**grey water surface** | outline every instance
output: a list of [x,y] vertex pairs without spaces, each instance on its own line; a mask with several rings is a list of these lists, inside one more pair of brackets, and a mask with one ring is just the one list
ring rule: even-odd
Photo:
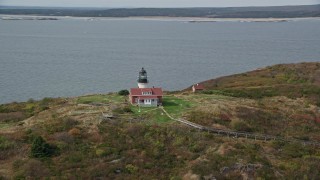
[[31,98],[36,99],[47,97],[64,97],[88,94],[112,92],[137,86],[136,81],[138,73],[141,67],[145,67],[149,75],[150,85],[159,86],[167,90],[179,90],[201,81],[226,75],[243,72],[270,65],[282,63],[293,63],[311,61],[320,61],[320,20],[312,19],[283,22],[229,22],[189,23],[181,21],[133,20],[126,19],[89,21],[82,19],[62,19],[57,21],[43,20],[0,20],[0,104],[15,101],[25,101]]

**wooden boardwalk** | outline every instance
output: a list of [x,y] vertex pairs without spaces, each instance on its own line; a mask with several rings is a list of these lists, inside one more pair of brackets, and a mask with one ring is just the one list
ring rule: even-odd
[[171,119],[187,125],[196,129],[197,129],[211,133],[214,133],[219,135],[237,138],[244,138],[258,140],[269,141],[273,140],[286,142],[295,143],[300,143],[304,145],[320,146],[320,142],[312,141],[302,140],[291,138],[285,138],[277,136],[268,135],[264,134],[258,134],[246,132],[235,131],[219,129],[204,126],[185,120],[180,118],[178,119],[173,118],[163,107],[160,107],[167,116]]

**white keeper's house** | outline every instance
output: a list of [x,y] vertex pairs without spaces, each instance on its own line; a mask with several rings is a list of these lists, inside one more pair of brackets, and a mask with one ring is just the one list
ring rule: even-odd
[[134,104],[144,106],[158,106],[162,104],[162,100],[163,94],[162,88],[157,87],[148,88],[148,82],[147,73],[145,69],[143,67],[139,73],[138,82],[138,88],[131,88],[129,98],[131,103]]

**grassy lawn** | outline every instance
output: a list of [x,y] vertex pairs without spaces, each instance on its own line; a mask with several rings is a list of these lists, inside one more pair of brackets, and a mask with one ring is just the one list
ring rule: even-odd
[[116,94],[110,94],[108,95],[91,95],[79,97],[77,100],[77,103],[85,104],[94,103],[103,103],[120,102],[124,102],[127,97],[118,95]]
[[[185,112],[192,107],[192,103],[186,100],[173,96],[167,96],[163,97],[163,106],[166,111],[172,116],[175,118],[179,118]],[[158,123],[165,123],[172,122],[172,120],[163,113],[163,111],[157,107],[140,107],[140,113],[139,111],[139,107],[137,106],[131,106],[131,109],[136,116],[145,116],[151,120],[149,121],[152,121]]]
[[[179,117],[186,111],[190,108],[192,107],[192,103],[187,100],[182,99],[174,96],[167,96],[163,97],[163,105],[165,109],[169,114],[175,118]],[[132,110],[135,116],[144,116],[153,121],[157,123],[164,123],[171,122],[172,120],[164,114],[162,110],[157,107],[140,107],[140,113],[139,111],[139,107],[137,106],[131,106],[131,110]],[[87,104],[92,103],[118,103],[125,102],[125,98],[129,98],[124,96],[120,96],[116,94],[111,94],[107,95],[91,95],[79,97],[77,100],[77,103]]]
[[159,110],[153,112],[153,116],[154,116],[157,123],[166,123],[174,121],[172,120],[164,113],[163,112],[161,109],[157,109]]
[[166,123],[174,121],[170,119],[162,110],[158,108],[158,109],[151,111],[148,112],[148,117],[149,115],[150,119],[157,123]]
[[150,112],[155,110],[156,109],[158,108],[156,107],[140,107],[140,113],[139,111],[139,107],[135,105],[131,105],[131,109],[135,115],[144,114],[146,114]]
[[140,107],[140,113],[139,111],[139,107],[137,106],[131,106],[131,110],[132,110],[135,116],[146,116],[150,121],[151,122],[162,123],[166,123],[172,121],[169,117],[166,116],[160,108],[156,107]]
[[[163,106],[164,108],[172,117],[177,118],[181,117],[183,113],[193,107],[196,103],[194,103],[186,99],[174,96],[164,96],[163,99]],[[164,114],[162,110],[157,107],[140,107],[140,113],[139,111],[139,107],[137,106],[131,106],[131,110],[132,110],[135,116],[144,116],[151,120],[152,121],[159,123],[164,123],[171,122],[172,120]],[[77,100],[78,103],[88,104],[89,103],[120,103],[125,101],[125,98],[129,98],[115,94],[108,95],[91,95],[80,97]]]
[[189,101],[173,96],[164,96],[163,99],[163,106],[166,111],[173,117],[176,118],[181,117],[182,114],[194,106],[194,104]]

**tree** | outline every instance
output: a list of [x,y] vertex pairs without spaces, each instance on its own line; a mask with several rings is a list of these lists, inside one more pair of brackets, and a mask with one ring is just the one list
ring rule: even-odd
[[121,90],[117,93],[122,96],[126,96],[129,95],[129,91],[127,90]]
[[49,144],[40,136],[38,136],[34,138],[31,149],[31,156],[36,158],[51,157],[57,154],[58,150],[59,149],[55,146]]

